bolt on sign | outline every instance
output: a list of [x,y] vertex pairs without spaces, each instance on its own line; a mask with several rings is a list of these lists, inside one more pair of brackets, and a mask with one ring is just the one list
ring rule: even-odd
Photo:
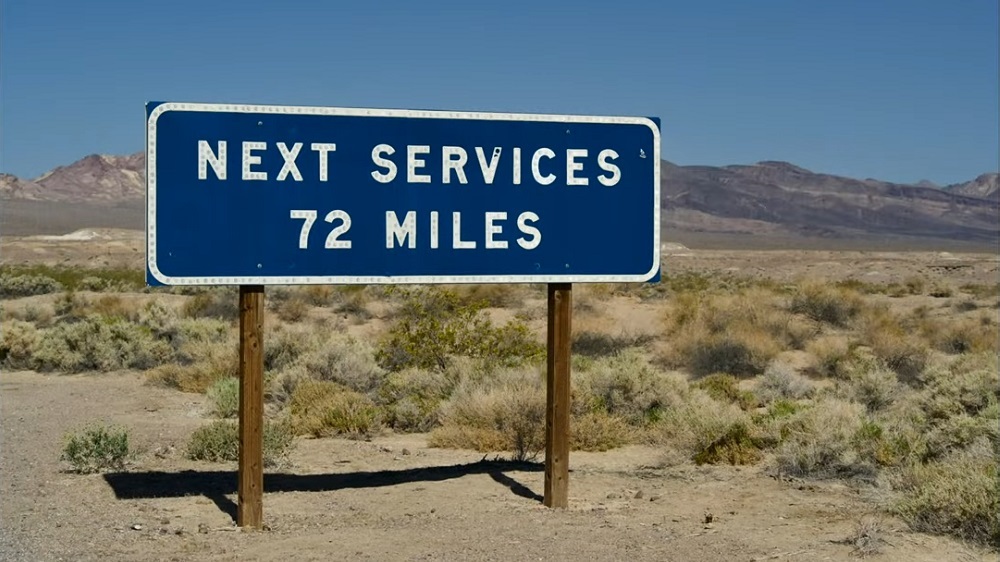
[[646,118],[184,103],[147,103],[147,282],[152,285],[267,285],[304,284],[645,282],[659,279],[660,135],[658,120]]

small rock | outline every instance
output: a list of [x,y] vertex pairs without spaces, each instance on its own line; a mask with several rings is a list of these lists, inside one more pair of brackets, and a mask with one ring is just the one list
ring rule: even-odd
[[640,490],[638,491],[637,491],[634,497],[636,499],[643,499],[644,495],[642,491]]
[[209,532],[209,528],[206,524],[202,523],[201,522],[198,526],[198,532],[202,534],[208,534]]
[[184,534],[185,532],[184,528],[181,527],[174,530],[174,534],[178,536],[180,536]]
[[402,460],[400,456],[394,456],[393,459],[394,461],[398,461]]
[[166,525],[170,523],[170,519],[166,517],[162,517],[160,521],[161,524]]
[[714,515],[710,512],[706,512],[704,518],[704,522],[705,524],[709,524],[713,523],[714,519]]
[[130,527],[134,530],[139,531],[143,529],[143,526],[140,524],[135,524]]
[[659,495],[654,495],[649,498],[650,503],[651,502],[655,502],[658,501],[663,497]]
[[393,449],[391,447],[387,446],[381,446],[380,449],[383,452],[389,453],[393,452]]
[[712,529],[714,528],[714,524],[712,523],[707,523],[704,525],[704,529]]
[[410,455],[411,453],[407,448],[403,448],[401,451],[401,454],[405,456]]
[[607,495],[607,499],[619,499],[620,497],[620,495],[615,493],[610,493]]

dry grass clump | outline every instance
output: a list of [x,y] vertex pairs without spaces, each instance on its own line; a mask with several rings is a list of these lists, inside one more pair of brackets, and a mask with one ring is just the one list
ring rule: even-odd
[[207,389],[206,394],[208,401],[211,406],[211,414],[216,417],[221,418],[233,418],[237,416],[239,409],[239,379],[234,377],[224,377],[217,380]]
[[925,368],[930,357],[930,352],[925,341],[919,337],[916,326],[884,307],[870,307],[863,316],[859,326],[861,340],[870,347],[876,357],[883,361],[888,367],[897,373],[904,382],[911,383],[917,379]]
[[609,333],[605,331],[591,330],[581,330],[573,332],[571,347],[572,353],[593,358],[609,356],[630,348],[641,348],[654,339],[652,335],[621,330],[616,333]]
[[841,327],[845,326],[863,310],[864,304],[863,298],[854,290],[842,287],[834,287],[824,283],[816,282],[808,282],[801,285],[791,301],[790,310],[795,313],[804,315],[817,321]]
[[334,335],[325,341],[311,352],[303,356],[301,360],[302,364],[311,375],[319,380],[335,382],[359,393],[372,393],[381,386],[387,373],[376,361],[374,348],[365,342],[349,336]]
[[807,344],[805,350],[816,360],[812,368],[815,373],[822,376],[838,377],[843,375],[843,364],[850,356],[852,349],[849,339],[842,335],[827,335],[821,336]]
[[667,332],[674,343],[674,356],[668,359],[669,363],[685,367],[698,377],[715,373],[725,373],[737,376],[751,376],[763,373],[768,363],[782,350],[791,346],[801,346],[813,335],[812,328],[796,320],[779,306],[773,293],[763,289],[755,288],[733,296],[715,296],[703,294],[681,294],[668,307]]
[[738,379],[734,376],[722,373],[716,373],[698,380],[693,386],[706,392],[715,400],[725,403],[734,403],[742,409],[747,410],[757,407],[758,399],[754,393],[740,388]]
[[239,299],[237,290],[232,287],[218,287],[189,297],[182,307],[182,316],[189,318],[211,318],[229,321],[236,320],[239,316]]
[[337,435],[349,438],[360,439],[371,437],[381,429],[380,409],[366,396],[348,389],[339,384],[327,381],[305,380],[296,385],[289,402],[289,412],[295,434],[306,434],[318,437]]
[[761,452],[751,417],[736,404],[719,402],[702,390],[692,390],[682,404],[666,411],[654,437],[658,441],[673,448],[699,464],[709,463],[752,464],[761,459]]
[[11,370],[32,369],[35,365],[33,354],[41,338],[41,333],[32,323],[16,319],[4,320],[3,328],[0,332],[0,364]]
[[483,452],[510,451],[515,460],[526,460],[534,458],[544,448],[545,393],[540,376],[532,372],[520,370],[504,370],[495,374],[491,379],[479,381],[469,380],[461,381],[442,408],[442,425],[431,433],[429,445],[433,447],[468,448]]
[[929,323],[924,326],[924,330],[933,346],[940,351],[951,354],[975,353],[1000,351],[1000,329],[988,316],[984,316],[985,321],[981,319],[967,318],[942,322]]
[[636,438],[637,433],[636,429],[620,416],[612,415],[599,411],[597,412],[587,412],[572,418],[571,423],[571,437],[570,446],[572,450],[593,451],[607,451],[628,444]]

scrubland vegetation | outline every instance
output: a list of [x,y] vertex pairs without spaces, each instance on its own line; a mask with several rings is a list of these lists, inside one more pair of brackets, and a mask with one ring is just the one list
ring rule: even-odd
[[[786,477],[843,480],[879,491],[882,509],[901,516],[915,529],[996,545],[1000,539],[1000,378],[997,285],[946,286],[917,276],[889,286],[857,281],[792,283],[688,273],[665,278],[659,285],[578,285],[574,297],[572,448],[603,452],[633,443],[663,448],[663,463],[758,465]],[[384,432],[426,432],[431,446],[507,453],[520,460],[536,458],[544,446],[544,287],[532,286],[374,287],[269,288],[264,355],[267,410],[265,453],[268,465],[283,463],[297,437],[366,439]],[[151,384],[207,395],[206,424],[192,435],[186,451],[191,459],[234,461],[238,382],[235,288],[145,289],[132,272],[40,268],[5,268],[0,274],[3,315],[0,356],[3,368],[60,373],[136,370]],[[83,471],[121,467],[122,434],[97,429],[67,444],[66,459]],[[652,325],[609,320],[605,312],[613,305],[653,310],[658,320]],[[918,305],[902,301],[920,296]]]

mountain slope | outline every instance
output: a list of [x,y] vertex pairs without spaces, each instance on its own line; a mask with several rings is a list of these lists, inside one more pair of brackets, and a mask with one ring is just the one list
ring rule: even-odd
[[[813,172],[786,162],[766,161],[750,165],[710,166],[681,166],[663,161],[661,178],[664,240],[686,233],[709,233],[730,236],[780,237],[784,240],[881,240],[894,237],[990,244],[1000,242],[1000,192],[997,173],[983,174],[972,181],[939,188],[926,181],[914,186],[869,179],[862,180]],[[0,196],[4,201],[4,234],[12,234],[13,225],[24,224],[17,213],[31,213],[34,232],[69,223],[55,219],[55,214],[78,212],[87,207],[86,219],[106,223],[82,225],[91,227],[132,225],[143,229],[142,204],[145,193],[145,156],[143,152],[125,156],[91,155],[67,166],[58,167],[33,181],[0,174]],[[39,204],[54,218],[48,221]],[[108,218],[101,221],[101,208]]]

